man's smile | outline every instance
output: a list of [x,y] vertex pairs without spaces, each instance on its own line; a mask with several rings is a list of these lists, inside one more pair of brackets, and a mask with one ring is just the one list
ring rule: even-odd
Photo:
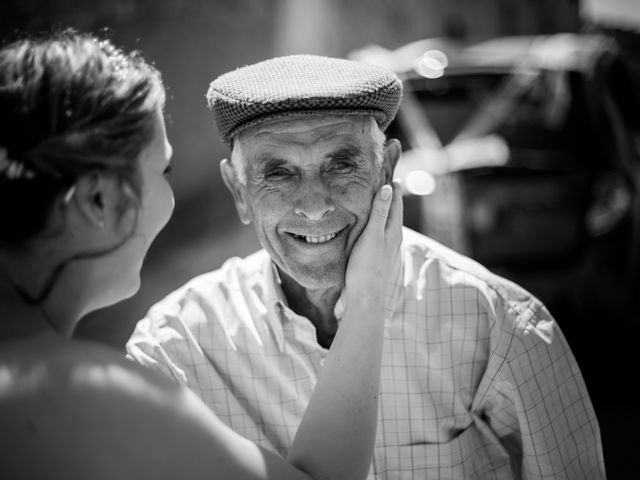
[[294,238],[299,241],[309,244],[323,244],[329,242],[345,230],[344,228],[339,230],[329,233],[317,235],[308,235],[299,233],[289,232],[285,232]]

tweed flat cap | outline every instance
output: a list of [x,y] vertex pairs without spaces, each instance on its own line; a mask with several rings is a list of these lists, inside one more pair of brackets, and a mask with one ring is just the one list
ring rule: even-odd
[[343,59],[311,55],[293,55],[275,58],[240,68],[222,75],[211,83],[207,95],[207,100],[220,134],[227,145],[241,131],[266,120],[312,114],[372,115],[384,131],[396,114],[402,96],[402,84],[394,73],[381,67]]

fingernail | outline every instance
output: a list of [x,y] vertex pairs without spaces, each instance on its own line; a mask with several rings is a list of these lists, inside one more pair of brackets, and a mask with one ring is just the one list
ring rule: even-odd
[[381,199],[384,200],[388,200],[392,195],[392,187],[389,185],[384,185],[381,190],[380,195]]

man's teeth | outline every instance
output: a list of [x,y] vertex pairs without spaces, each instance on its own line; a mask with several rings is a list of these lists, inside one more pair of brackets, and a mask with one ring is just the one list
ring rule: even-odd
[[337,235],[337,232],[332,234],[320,236],[310,236],[296,235],[296,238],[303,240],[307,243],[311,243],[316,244],[323,243],[327,242],[332,239]]

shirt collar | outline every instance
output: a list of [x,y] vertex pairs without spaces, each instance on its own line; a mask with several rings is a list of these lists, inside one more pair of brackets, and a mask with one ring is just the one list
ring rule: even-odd
[[[290,315],[296,315],[290,309],[286,298],[282,289],[282,281],[278,270],[275,264],[271,258],[267,256],[267,260],[264,265],[263,276],[266,280],[265,303],[268,313],[268,318],[269,328],[271,329],[280,349],[284,349],[284,337],[283,322],[287,321]],[[403,278],[406,273],[403,267],[404,262],[401,261],[400,268],[394,269],[395,277],[392,281],[392,287],[394,290],[391,296],[390,306],[386,307],[392,311],[398,309],[398,304],[402,302]],[[334,308],[334,314],[340,323],[344,312],[343,290]]]
[[263,277],[266,283],[264,302],[268,313],[268,326],[271,330],[281,352],[284,347],[284,339],[283,322],[286,318],[286,309],[288,309],[288,305],[282,289],[280,276],[275,264],[268,255],[267,260],[264,265],[263,270]]
[[[270,321],[282,321],[282,313],[289,310],[288,302],[282,289],[282,281],[278,269],[273,261],[269,260],[265,266],[264,277],[266,280],[266,291],[265,302],[268,307],[270,317]],[[343,291],[338,299],[334,308],[334,314],[339,322],[344,312]]]

